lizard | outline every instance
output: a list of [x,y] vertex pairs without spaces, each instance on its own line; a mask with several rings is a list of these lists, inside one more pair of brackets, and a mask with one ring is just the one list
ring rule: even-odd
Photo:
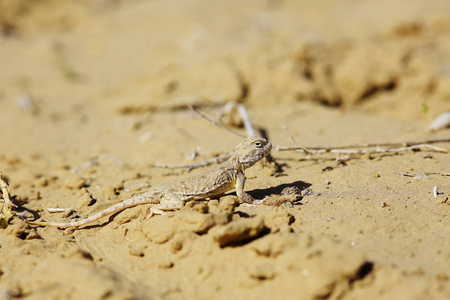
[[152,189],[147,192],[125,200],[83,219],[64,222],[54,222],[32,221],[25,220],[26,224],[37,226],[50,226],[62,228],[77,227],[92,223],[97,220],[134,206],[146,204],[153,204],[150,210],[149,218],[155,214],[165,214],[165,211],[176,210],[182,208],[186,201],[198,200],[221,195],[236,187],[236,193],[238,198],[246,203],[254,203],[253,197],[244,191],[244,187],[246,179],[245,174],[245,169],[249,168],[269,154],[272,144],[262,137],[251,136],[239,143],[228,160],[214,167],[199,174],[183,179],[176,180]]

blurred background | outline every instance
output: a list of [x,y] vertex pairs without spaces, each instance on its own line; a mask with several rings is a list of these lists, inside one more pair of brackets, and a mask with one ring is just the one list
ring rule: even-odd
[[130,105],[161,105],[168,102],[189,101],[183,98],[194,96],[209,102],[244,101],[252,105],[282,101],[312,101],[328,106],[357,109],[405,119],[420,118],[430,120],[441,112],[450,109],[450,1],[438,0],[357,1],[349,0],[296,1],[284,0],[219,1],[189,0],[178,1],[60,0],[0,0],[0,100],[3,106],[13,101],[37,113],[39,106],[66,105],[73,105],[80,101],[108,100],[108,106],[126,102]]

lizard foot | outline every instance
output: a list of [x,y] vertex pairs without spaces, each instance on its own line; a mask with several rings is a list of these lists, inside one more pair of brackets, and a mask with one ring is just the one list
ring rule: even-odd
[[240,193],[237,193],[238,198],[244,202],[248,204],[253,204],[253,203],[255,200],[252,196],[244,192]]

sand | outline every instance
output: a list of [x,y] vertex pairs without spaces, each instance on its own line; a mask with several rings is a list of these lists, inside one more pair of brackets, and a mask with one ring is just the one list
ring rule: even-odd
[[[181,210],[147,219],[150,205],[134,207],[81,229],[31,228],[21,219],[67,220],[88,215],[168,181],[206,170],[152,168],[152,164],[193,164],[231,151],[242,139],[200,118],[186,107],[193,104],[215,121],[221,121],[225,103],[238,102],[244,104],[256,129],[277,146],[294,146],[291,135],[301,147],[331,147],[367,143],[393,143],[449,138],[450,129],[426,130],[435,117],[450,110],[450,3],[446,1],[403,0],[395,1],[173,1],[4,1],[0,1],[0,170],[7,179],[14,202],[23,208],[0,231],[0,293],[3,298],[46,299],[450,299],[450,177],[438,174],[450,172],[450,154],[431,149],[360,155],[305,153],[272,149],[272,161],[264,161],[247,170],[246,191],[257,198],[280,193],[283,188],[295,186],[302,190],[302,199],[294,204],[239,206],[233,192],[221,198],[190,203]],[[50,213],[46,208],[71,208],[64,213]],[[432,146],[449,149],[449,143],[437,143]]]

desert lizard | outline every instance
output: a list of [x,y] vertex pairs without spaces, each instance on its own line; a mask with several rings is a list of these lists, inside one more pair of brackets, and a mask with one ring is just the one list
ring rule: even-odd
[[230,158],[222,164],[218,165],[211,169],[197,175],[183,179],[177,180],[155,188],[145,193],[123,201],[93,215],[84,219],[65,222],[56,222],[26,221],[29,225],[46,226],[51,226],[65,228],[82,226],[93,222],[99,219],[131,207],[144,204],[154,204],[151,209],[151,213],[149,217],[155,214],[164,214],[164,211],[179,209],[184,206],[185,201],[194,200],[198,200],[223,194],[231,189],[236,188],[237,197],[247,203],[253,203],[254,200],[252,196],[244,192],[244,187],[246,179],[245,174],[245,169],[250,167],[265,157],[270,151],[272,147],[271,143],[260,137],[252,136],[239,143]]

